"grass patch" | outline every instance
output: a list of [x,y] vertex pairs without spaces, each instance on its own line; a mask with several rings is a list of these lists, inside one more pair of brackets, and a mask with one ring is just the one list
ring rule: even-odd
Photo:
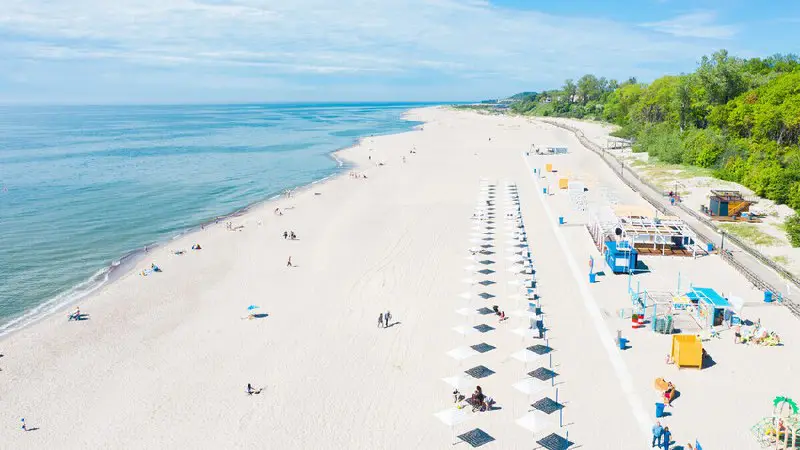
[[780,255],[772,257],[773,261],[781,265],[788,265],[790,261],[788,257],[789,256],[781,255]]
[[755,224],[719,224],[718,227],[731,234],[756,245],[765,246],[773,246],[779,243],[777,238],[762,231]]
[[652,158],[648,161],[638,160],[630,164],[631,167],[635,167],[640,174],[645,176],[649,181],[658,187],[663,190],[674,190],[675,186],[675,181],[695,178],[700,177],[713,177],[713,170],[694,166],[664,163]]

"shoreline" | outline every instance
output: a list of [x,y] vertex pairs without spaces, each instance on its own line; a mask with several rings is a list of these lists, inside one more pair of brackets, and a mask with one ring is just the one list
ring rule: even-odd
[[[254,210],[281,198],[285,192],[302,193],[313,187],[343,176],[347,170],[359,167],[354,161],[350,161],[340,153],[359,146],[368,138],[401,134],[419,130],[425,123],[419,123],[404,131],[398,133],[376,134],[356,137],[352,143],[329,152],[325,155],[336,163],[333,173],[307,183],[291,185],[275,193],[269,193],[265,198],[248,204],[231,212],[208,219],[180,231],[170,237],[148,243],[142,247],[129,251],[98,270],[87,279],[46,300],[26,310],[21,314],[0,323],[0,342],[12,335],[53,315],[64,310],[77,302],[89,300],[92,296],[133,272],[137,264],[141,262],[147,254],[179,239],[201,231],[205,228],[229,219],[242,217]],[[415,107],[402,111],[400,120],[411,122],[418,122],[408,117],[412,111],[428,108],[437,108],[442,105]],[[85,288],[85,292],[80,291]]]

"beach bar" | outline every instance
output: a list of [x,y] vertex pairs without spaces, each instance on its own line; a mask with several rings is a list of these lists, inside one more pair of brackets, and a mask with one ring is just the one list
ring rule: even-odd
[[670,216],[654,217],[648,208],[619,205],[612,208],[608,207],[595,210],[590,217],[588,228],[593,239],[598,248],[607,241],[612,239],[618,242],[625,241],[641,255],[695,256],[699,247],[695,233],[679,218]]
[[733,306],[728,300],[711,288],[698,287],[694,287],[684,296],[696,304],[696,317],[700,325],[706,328],[723,325],[727,321],[729,324],[734,314],[735,314]]

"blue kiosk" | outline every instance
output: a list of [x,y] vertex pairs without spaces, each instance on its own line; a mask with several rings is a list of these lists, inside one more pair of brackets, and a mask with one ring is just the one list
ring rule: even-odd
[[635,272],[638,261],[638,251],[634,248],[630,246],[628,242],[624,241],[606,241],[604,244],[605,248],[604,257],[608,266],[612,272],[617,274]]

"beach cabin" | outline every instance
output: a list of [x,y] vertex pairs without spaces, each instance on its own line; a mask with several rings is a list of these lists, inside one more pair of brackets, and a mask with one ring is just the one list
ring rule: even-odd
[[716,220],[735,220],[739,217],[749,217],[750,206],[756,201],[745,199],[739,191],[712,190],[709,199],[709,206],[701,208],[703,213]]
[[638,262],[638,251],[634,248],[630,247],[626,241],[605,241],[605,248],[604,257],[609,268],[615,273],[628,273],[636,270]]
[[733,305],[725,298],[711,288],[694,287],[684,296],[696,305],[696,319],[700,325],[709,328],[716,326],[720,326],[726,323],[731,323],[735,314]]

